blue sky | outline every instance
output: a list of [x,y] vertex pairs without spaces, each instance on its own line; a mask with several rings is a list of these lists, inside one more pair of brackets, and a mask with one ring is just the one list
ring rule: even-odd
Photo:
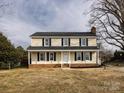
[[0,31],[2,31],[11,41],[15,46],[21,45],[26,48],[29,44],[30,46],[30,40],[29,35],[30,35],[35,32],[50,31],[58,31],[56,32],[65,31],[90,31],[88,25],[89,15],[86,15],[86,14],[90,9],[90,7],[93,2],[93,0],[92,1],[82,0],[0,0],[0,4],[5,3],[10,5],[8,6],[2,7],[0,10]]

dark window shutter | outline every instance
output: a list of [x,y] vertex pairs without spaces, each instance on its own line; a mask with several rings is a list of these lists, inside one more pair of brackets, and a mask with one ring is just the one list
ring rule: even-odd
[[68,39],[69,41],[69,47],[70,45],[70,38]]
[[31,56],[31,52],[30,54],[30,65],[32,61],[31,58],[32,60]]
[[88,46],[88,38],[86,38],[86,46]]
[[37,54],[37,61],[39,61],[39,51]]
[[77,61],[76,56],[76,51],[75,54],[75,61]]
[[63,38],[61,38],[61,44],[63,47]]
[[82,62],[83,60],[83,51],[81,55],[82,55]]
[[92,60],[92,52],[90,52],[90,60]]
[[44,38],[42,38],[42,46],[44,46]]
[[54,61],[56,61],[56,52],[54,52]]
[[49,40],[50,45],[51,47],[51,37]]
[[81,46],[81,38],[79,38],[79,46]]
[[49,61],[49,52],[47,52],[47,61]]

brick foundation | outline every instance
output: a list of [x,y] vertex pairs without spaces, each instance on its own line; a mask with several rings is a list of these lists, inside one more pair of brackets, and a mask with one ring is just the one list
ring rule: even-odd
[[[61,66],[61,64],[33,64],[29,65],[29,68],[60,68]],[[73,68],[86,68],[99,67],[99,65],[95,64],[71,64],[70,67]],[[64,68],[65,67],[69,67],[69,64],[63,64],[62,68],[63,67]]]
[[90,68],[95,67],[99,67],[99,65],[97,64],[71,64],[71,66],[70,64],[71,68]]
[[61,67],[61,64],[33,64],[29,65],[29,68],[57,68]]

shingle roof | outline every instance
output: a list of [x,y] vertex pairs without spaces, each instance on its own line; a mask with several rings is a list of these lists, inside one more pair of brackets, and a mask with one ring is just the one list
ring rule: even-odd
[[78,50],[83,49],[89,50],[94,49],[100,49],[96,46],[92,46],[80,47],[56,47],[58,46],[54,47],[50,46],[52,47],[36,47],[30,46],[26,49],[29,50],[76,50],[80,49]]
[[37,32],[31,35],[32,36],[95,36],[97,35],[91,32]]

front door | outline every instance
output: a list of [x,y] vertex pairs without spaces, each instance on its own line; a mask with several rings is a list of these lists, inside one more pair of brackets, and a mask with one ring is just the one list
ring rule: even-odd
[[69,58],[69,54],[66,52],[64,52],[63,55],[63,61],[64,63],[68,63]]

